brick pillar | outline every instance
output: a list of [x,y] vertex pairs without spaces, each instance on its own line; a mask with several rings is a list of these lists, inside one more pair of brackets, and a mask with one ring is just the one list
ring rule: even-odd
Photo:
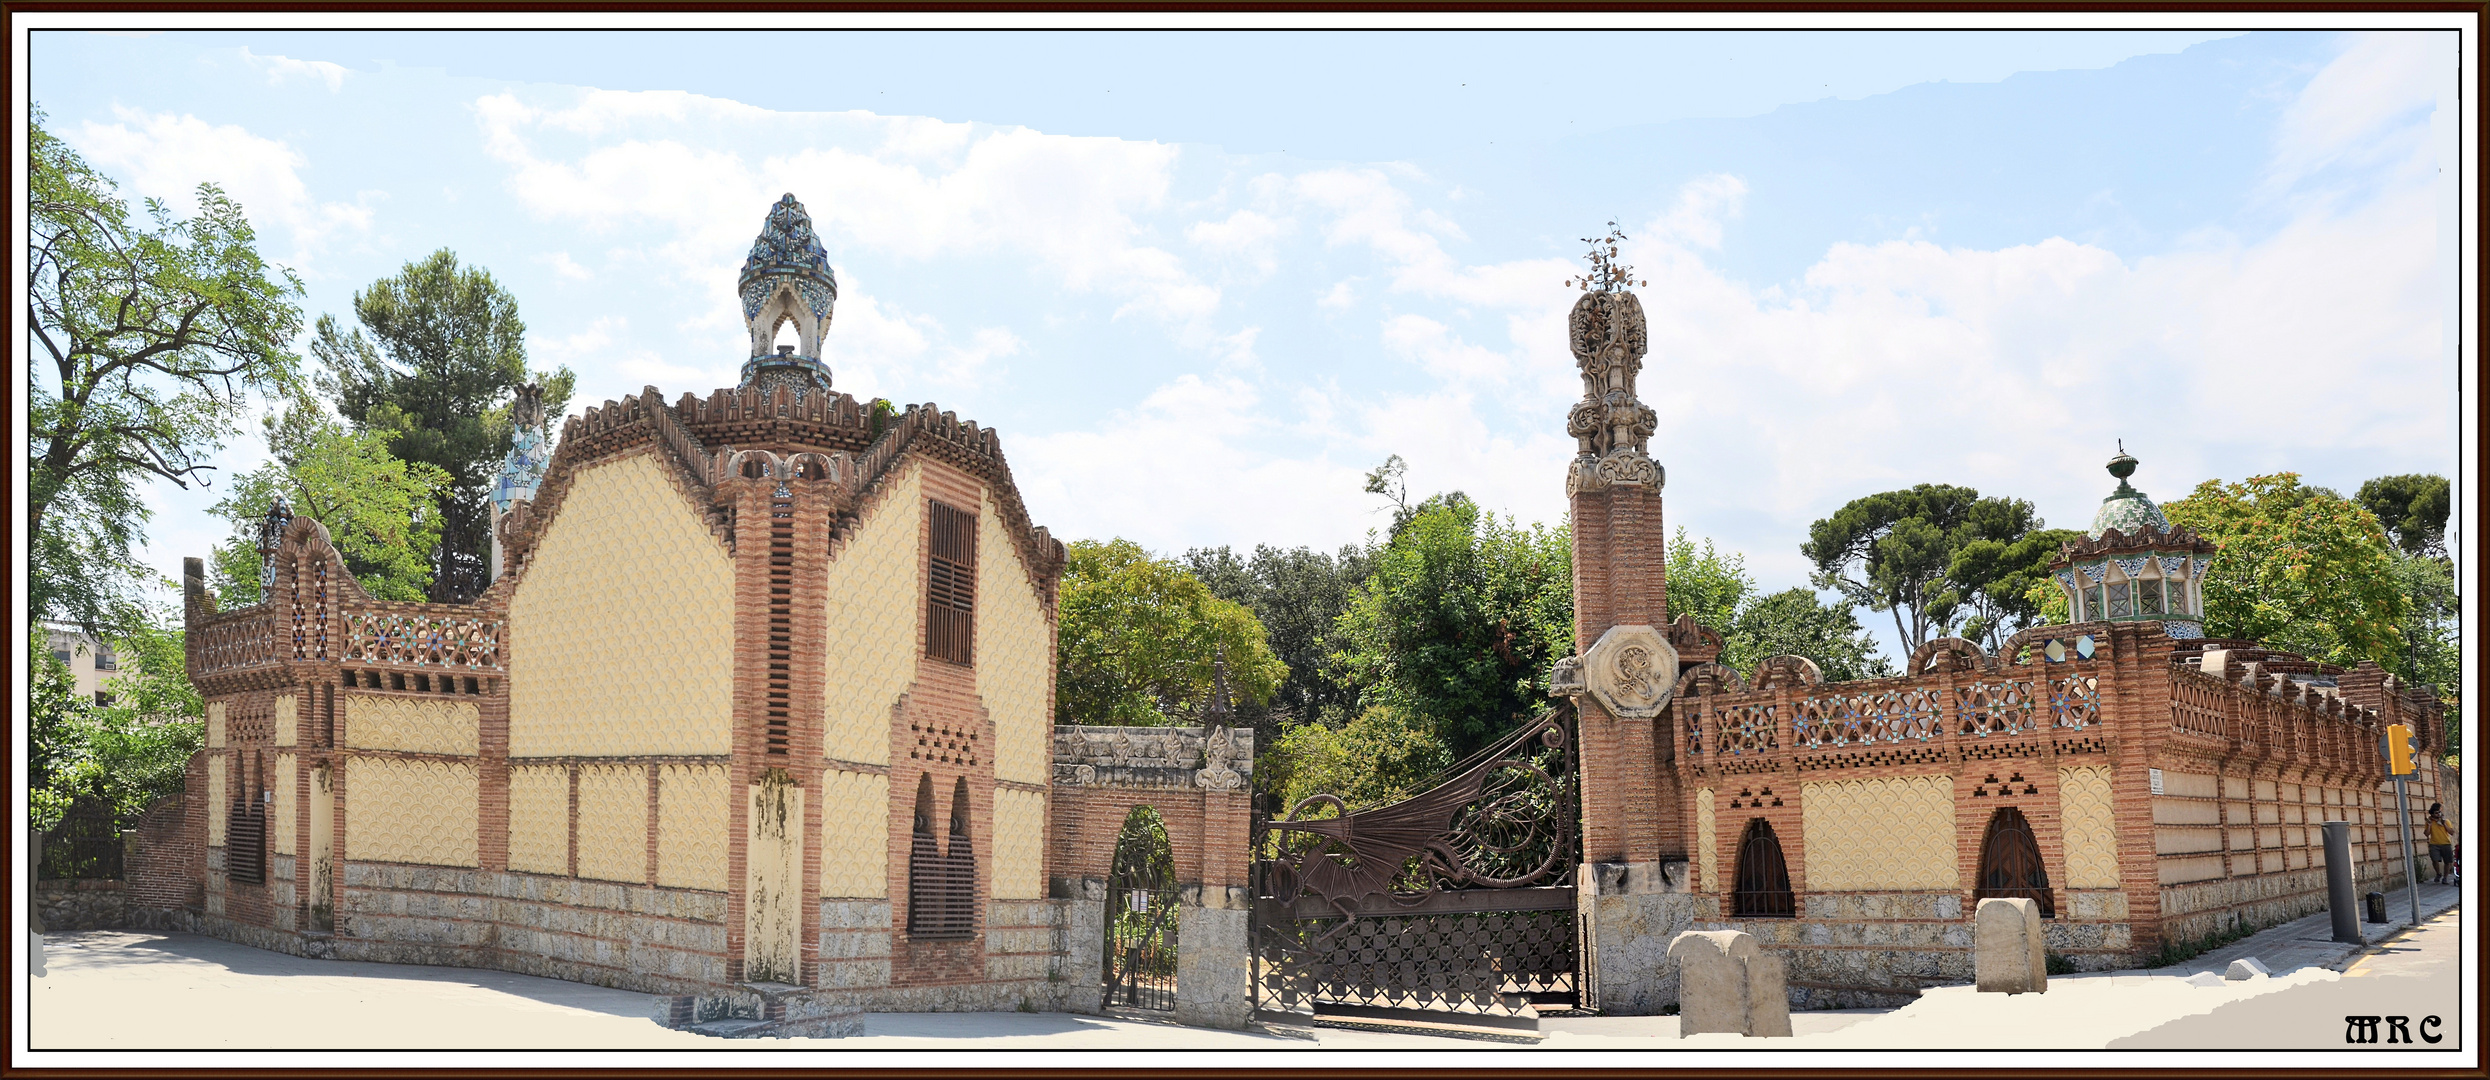
[[[1680,670],[1664,637],[1667,623],[1662,502],[1663,470],[1646,453],[1657,415],[1637,397],[1636,382],[1647,346],[1647,325],[1625,268],[1614,263],[1614,237],[1594,243],[1589,287],[1569,316],[1569,343],[1583,381],[1584,397],[1569,412],[1566,429],[1579,443],[1566,482],[1572,516],[1577,690],[1584,860],[1577,873],[1581,960],[1590,1005],[1612,1014],[1655,1014],[1678,1001],[1677,963],[1665,954],[1669,937],[1692,924],[1694,904],[1685,882],[1685,808],[1675,773],[1669,713],[1634,684],[1635,656],[1649,659],[1648,677],[1672,684]],[[1626,632],[1599,645],[1621,626],[1653,629]],[[1675,880],[1663,868],[1674,860]]]

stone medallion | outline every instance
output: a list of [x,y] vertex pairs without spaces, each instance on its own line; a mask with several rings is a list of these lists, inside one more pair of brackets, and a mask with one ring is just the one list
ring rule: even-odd
[[1678,674],[1678,653],[1656,628],[1646,625],[1621,625],[1609,629],[1584,656],[1582,670],[1590,691],[1610,714],[1619,718],[1646,719],[1655,718],[1671,697]]

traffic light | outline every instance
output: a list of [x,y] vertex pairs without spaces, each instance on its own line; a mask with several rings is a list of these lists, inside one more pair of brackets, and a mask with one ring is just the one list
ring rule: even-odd
[[2413,729],[2407,725],[2392,724],[2387,726],[2385,738],[2390,775],[2401,776],[2414,774],[2418,750]]

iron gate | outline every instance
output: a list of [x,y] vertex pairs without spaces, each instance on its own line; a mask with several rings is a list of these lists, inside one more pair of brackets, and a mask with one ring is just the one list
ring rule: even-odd
[[1119,836],[1107,883],[1105,963],[1105,1005],[1172,1011],[1176,1000],[1179,890],[1175,880],[1171,845],[1162,821],[1153,809],[1144,805],[1131,811]]
[[1353,812],[1335,795],[1311,795],[1276,819],[1258,802],[1254,823],[1252,940],[1256,1007],[1258,1012],[1536,1030],[1536,1006],[1574,1007],[1580,1004],[1575,876],[1579,856],[1577,771],[1571,706],[1562,705],[1454,767],[1436,786],[1400,802]]

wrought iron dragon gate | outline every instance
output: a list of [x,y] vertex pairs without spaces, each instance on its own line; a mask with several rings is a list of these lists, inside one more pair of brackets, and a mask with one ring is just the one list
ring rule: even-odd
[[1579,1003],[1575,869],[1579,859],[1577,767],[1572,708],[1561,705],[1456,766],[1431,789],[1400,802],[1352,812],[1340,798],[1326,794],[1307,797],[1275,819],[1259,803],[1254,822],[1252,957],[1257,1011],[1351,1020],[1537,1030],[1536,1006],[1572,1007]]

